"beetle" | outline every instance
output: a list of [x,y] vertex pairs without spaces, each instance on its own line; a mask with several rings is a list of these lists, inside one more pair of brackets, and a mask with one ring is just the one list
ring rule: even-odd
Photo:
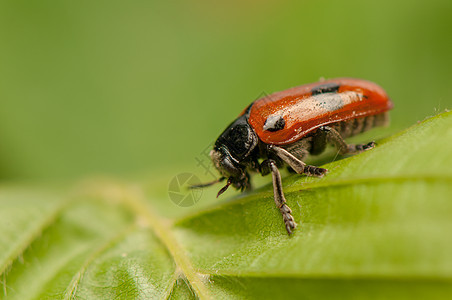
[[274,200],[281,213],[288,235],[292,234],[297,225],[284,196],[279,168],[286,165],[296,173],[311,176],[322,177],[327,173],[327,169],[306,164],[302,161],[309,155],[321,154],[329,143],[336,146],[340,154],[353,154],[371,149],[375,146],[374,142],[363,144],[347,144],[344,139],[366,131],[374,127],[387,125],[389,121],[388,111],[394,106],[384,90],[376,84],[366,80],[349,78],[337,78],[295,87],[260,98],[249,105],[223,132],[216,141],[210,155],[212,162],[222,176],[217,180],[193,187],[205,187],[226,180],[226,185],[218,191],[217,198],[231,186],[242,191],[250,189],[250,172],[256,172],[264,176],[272,173]]

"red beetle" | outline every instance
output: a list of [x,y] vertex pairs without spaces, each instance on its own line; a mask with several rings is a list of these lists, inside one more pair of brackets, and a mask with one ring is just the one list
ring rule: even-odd
[[297,173],[312,176],[322,177],[328,170],[306,164],[302,161],[310,154],[314,155],[322,153],[329,143],[337,147],[340,154],[352,154],[373,148],[376,143],[360,144],[347,144],[344,139],[368,130],[376,126],[386,125],[389,119],[388,112],[393,105],[384,90],[374,83],[364,80],[348,78],[338,78],[300,86],[266,96],[251,103],[226,129],[218,138],[210,155],[221,176],[218,180],[197,186],[201,188],[227,179],[226,185],[218,192],[218,197],[231,185],[237,189],[244,190],[250,188],[249,172],[256,172],[266,175],[272,172],[275,202],[281,213],[289,236],[297,225],[294,220],[283,193],[280,173],[278,169],[286,164]]

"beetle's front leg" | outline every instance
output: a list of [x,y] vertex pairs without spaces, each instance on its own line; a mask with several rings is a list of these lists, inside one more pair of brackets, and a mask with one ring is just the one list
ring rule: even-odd
[[275,161],[271,159],[266,159],[268,160],[263,161],[261,165],[261,172],[264,176],[270,172],[272,173],[273,184],[274,194],[274,200],[277,207],[279,208],[283,218],[287,232],[290,235],[297,225],[294,220],[293,216],[290,214],[292,213],[291,209],[287,206],[285,197],[283,192],[282,185],[281,176]]
[[294,170],[299,174],[305,174],[309,176],[314,176],[321,177],[329,171],[326,169],[306,164],[293,155],[288,151],[283,148],[274,145],[270,145],[268,150],[274,153],[285,162]]

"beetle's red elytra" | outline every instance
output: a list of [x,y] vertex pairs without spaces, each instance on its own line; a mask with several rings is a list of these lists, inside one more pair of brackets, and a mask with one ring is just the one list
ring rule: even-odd
[[340,154],[352,154],[371,149],[376,145],[373,141],[367,144],[347,144],[344,139],[368,130],[374,127],[389,124],[388,111],[394,106],[384,90],[376,84],[365,80],[349,78],[337,78],[300,86],[266,96],[251,103],[226,129],[218,138],[210,155],[213,162],[221,177],[216,181],[196,186],[201,188],[227,179],[226,185],[218,192],[218,197],[231,185],[237,189],[243,190],[251,188],[249,172],[256,172],[264,176],[271,173],[274,187],[274,200],[282,215],[289,236],[297,226],[284,197],[279,169],[286,165],[298,174],[321,177],[327,173],[326,169],[308,165],[302,161],[309,155],[321,154],[329,143],[337,147]]

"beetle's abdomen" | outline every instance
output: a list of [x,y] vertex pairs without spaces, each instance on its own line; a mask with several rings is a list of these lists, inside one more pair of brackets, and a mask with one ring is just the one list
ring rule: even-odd
[[[330,124],[328,126],[338,131],[342,138],[347,138],[367,131],[375,127],[384,126],[389,123],[389,115],[387,111],[385,113],[347,120]],[[310,154],[316,155],[320,154],[325,150],[328,143],[325,135],[319,132],[320,128],[305,136],[293,143],[284,145],[282,147],[290,152],[298,158],[302,160]]]
[[340,133],[343,138],[347,138],[364,132],[376,127],[384,126],[388,125],[389,121],[389,115],[388,111],[383,113],[359,118],[352,119],[331,124],[329,126],[335,129]]

